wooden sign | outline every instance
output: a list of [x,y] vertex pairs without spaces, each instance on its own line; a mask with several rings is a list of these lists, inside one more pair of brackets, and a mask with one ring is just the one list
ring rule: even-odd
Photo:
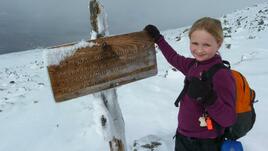
[[[103,90],[115,87],[124,84],[149,77],[157,74],[156,54],[153,40],[144,31],[109,37],[100,38],[95,40],[87,41],[95,44],[92,47],[78,48],[73,55],[64,59],[57,65],[49,65],[48,68],[49,75],[52,88],[56,102],[59,102],[78,97]],[[63,46],[54,47],[50,51],[58,51],[54,48],[59,48],[69,47],[75,44],[61,45]]]

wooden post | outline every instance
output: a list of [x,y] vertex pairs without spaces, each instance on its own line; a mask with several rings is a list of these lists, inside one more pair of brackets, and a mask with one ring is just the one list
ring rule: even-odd
[[56,102],[61,102],[92,93],[96,99],[93,103],[95,111],[97,126],[103,134],[105,140],[109,143],[110,151],[126,151],[127,149],[125,135],[125,125],[120,107],[119,106],[117,94],[115,87],[128,83],[143,79],[157,74],[156,54],[153,39],[144,31],[115,36],[107,37],[108,33],[107,19],[102,5],[95,0],[90,0],[89,4],[91,25],[92,27],[91,40],[87,41],[82,41],[78,43],[72,43],[51,47],[46,51],[49,76],[54,96]]
[[[109,124],[115,124],[113,125],[108,127],[113,128],[115,129],[113,130],[109,130],[115,132],[111,134],[115,136],[110,136],[111,140],[109,140],[110,151],[126,151],[126,146],[124,122],[121,110],[118,103],[117,97],[117,93],[115,88],[112,88],[112,89],[101,92],[100,95],[94,95],[97,96],[102,100],[105,105],[107,111],[109,112],[112,119],[106,119],[109,118],[103,115],[100,117],[100,121],[102,125],[103,129],[105,129],[106,125]],[[106,25],[105,22],[100,22],[99,18],[102,12],[101,4],[98,1],[94,0],[90,0],[89,4],[90,14],[90,18],[92,30],[92,34],[96,34],[96,36],[94,37],[91,36],[91,38],[99,38],[102,37],[107,36],[108,31],[106,31],[105,27],[107,27],[107,23]],[[107,121],[112,121],[108,124]],[[117,138],[117,137],[121,137],[122,138]],[[105,19],[105,16],[101,16],[104,17]],[[103,28],[99,27],[102,26]]]

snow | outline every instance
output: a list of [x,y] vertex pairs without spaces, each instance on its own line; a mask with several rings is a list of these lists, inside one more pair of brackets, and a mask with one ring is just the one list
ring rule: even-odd
[[[49,150],[80,151],[105,151],[109,150],[109,145],[98,131],[100,130],[96,121],[96,114],[102,111],[96,110],[95,105],[99,103],[97,98],[92,95],[85,96],[61,103],[55,103],[51,90],[45,64],[42,55],[45,49],[37,49],[23,52],[0,55],[0,143],[0,151],[15,151],[19,150],[28,151],[45,151]],[[159,50],[157,51],[158,74],[159,75],[122,86],[117,88],[118,100],[124,117],[127,143],[128,150],[146,151],[150,151],[153,147],[155,151],[172,151],[174,147],[174,141],[172,138],[175,133],[177,125],[177,115],[178,109],[173,104],[183,86],[183,76],[180,72],[172,70],[172,68],[167,62]],[[244,147],[244,151],[267,151],[268,124],[266,115],[268,112],[268,93],[267,81],[268,75],[268,68],[264,67],[268,64],[268,26],[267,15],[268,3],[264,3],[228,14],[220,19],[229,21],[223,26],[232,28],[230,33],[226,30],[225,32],[232,36],[226,37],[220,51],[223,58],[231,62],[232,68],[238,70],[246,76],[252,88],[256,91],[259,102],[255,104],[257,119],[253,129],[244,137],[240,139]],[[187,56],[191,56],[189,49],[189,41],[185,29],[190,27],[185,27],[161,32],[170,44],[181,54]],[[63,56],[51,60],[48,64],[58,64]],[[248,21],[241,21],[241,24],[236,24],[235,21],[246,17]],[[260,18],[264,20],[264,24],[258,24]],[[228,43],[232,46],[229,48],[225,47]]]
[[103,6],[103,4],[102,6],[99,2],[100,6],[99,4],[100,12],[100,14],[98,14],[97,20],[98,26],[97,24],[98,28],[98,33],[104,33],[104,35],[109,35],[108,26],[108,16]]
[[66,58],[71,56],[78,50],[82,48],[91,47],[92,47],[97,44],[91,42],[87,42],[83,40],[73,45],[68,46],[64,47],[60,47],[51,49],[45,49],[43,50],[44,54],[43,53],[44,57],[43,60],[45,60],[45,64],[46,66],[55,65],[59,65],[61,61],[66,59]]

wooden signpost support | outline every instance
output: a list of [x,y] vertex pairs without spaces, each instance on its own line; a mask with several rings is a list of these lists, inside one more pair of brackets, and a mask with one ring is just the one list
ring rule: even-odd
[[[97,34],[86,44],[92,44],[85,47],[80,47],[75,50],[73,54],[63,59],[57,64],[51,64],[47,66],[54,97],[56,102],[60,102],[75,98],[92,93],[102,102],[101,106],[105,112],[98,115],[99,121],[104,134],[109,130],[109,136],[103,136],[108,138],[110,151],[127,151],[123,116],[117,100],[117,93],[115,87],[149,77],[157,74],[156,54],[153,40],[147,35],[144,31],[108,37],[105,30],[100,28],[106,26],[99,20],[102,12],[101,5],[97,0],[90,0],[89,6],[90,10],[90,18],[92,29],[92,33]],[[75,43],[53,47],[48,51],[58,51],[70,48],[71,47],[73,50]],[[94,92],[100,92],[101,92],[97,94]]]

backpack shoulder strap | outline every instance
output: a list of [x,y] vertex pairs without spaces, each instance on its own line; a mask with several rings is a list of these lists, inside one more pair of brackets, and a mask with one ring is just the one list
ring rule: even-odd
[[[202,80],[212,80],[213,77],[216,72],[221,69],[230,69],[231,67],[229,62],[225,60],[223,60],[222,63],[220,63],[216,64],[211,67],[206,71],[202,74]],[[219,136],[220,134],[220,132],[222,128],[218,123],[214,121],[216,130],[218,134]],[[224,138],[224,136],[221,137]]]
[[[185,77],[184,82],[184,86],[182,90],[174,103],[175,106],[178,107],[178,105],[181,100],[186,93],[187,89],[188,89],[189,81],[188,82],[187,77]],[[195,59],[191,61],[188,66],[188,69],[192,67],[196,61]]]
[[212,80],[212,79],[214,75],[218,70],[223,68],[230,69],[230,64],[227,60],[226,62],[224,59],[222,63],[219,63],[214,65],[202,74],[202,80]]

